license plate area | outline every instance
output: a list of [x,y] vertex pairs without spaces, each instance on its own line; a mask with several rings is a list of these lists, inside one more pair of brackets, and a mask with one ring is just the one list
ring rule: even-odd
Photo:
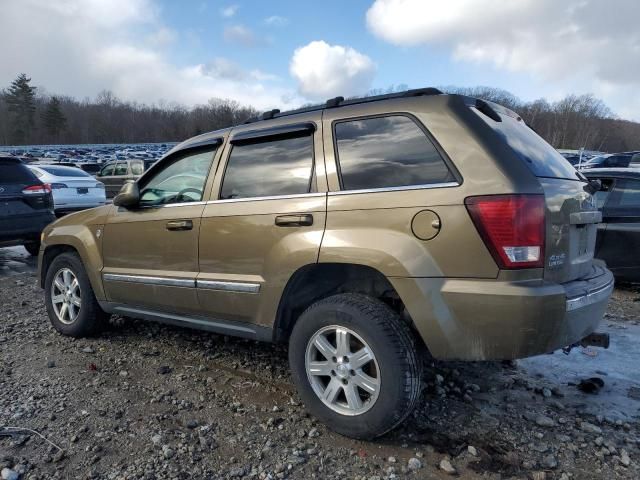
[[88,194],[89,189],[86,187],[79,187],[81,188],[77,188],[77,193],[80,194]]

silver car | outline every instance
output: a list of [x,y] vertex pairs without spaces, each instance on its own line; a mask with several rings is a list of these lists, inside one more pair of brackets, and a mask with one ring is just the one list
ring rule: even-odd
[[74,167],[51,165],[30,165],[28,166],[43,183],[50,185],[54,202],[54,209],[57,215],[99,206],[106,204],[105,186],[88,173],[79,168]]

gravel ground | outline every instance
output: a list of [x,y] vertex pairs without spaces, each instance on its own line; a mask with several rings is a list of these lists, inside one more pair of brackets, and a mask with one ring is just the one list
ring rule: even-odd
[[[373,442],[354,441],[334,434],[306,413],[290,383],[285,348],[117,317],[101,337],[79,340],[59,336],[49,325],[34,272],[15,272],[0,279],[0,406],[0,478],[49,479],[209,479],[228,478],[363,479],[404,478],[563,479],[640,478],[640,384],[635,377],[616,377],[596,366],[605,356],[588,349],[578,349],[562,360],[577,365],[585,361],[606,383],[600,394],[578,392],[576,376],[562,376],[565,366],[547,377],[544,364],[534,359],[512,363],[433,363],[426,371],[421,405],[403,427]],[[640,341],[640,292],[617,290],[604,323],[613,340]],[[640,349],[631,349],[624,361],[640,365]],[[608,407],[606,392],[615,393],[616,408]],[[611,357],[601,368],[616,370]],[[11,429],[2,431],[2,427],[28,428],[39,433]]]

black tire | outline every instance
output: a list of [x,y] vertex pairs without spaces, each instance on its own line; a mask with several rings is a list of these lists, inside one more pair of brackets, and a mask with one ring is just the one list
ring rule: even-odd
[[[46,309],[52,326],[62,334],[74,337],[84,337],[96,334],[106,324],[109,317],[99,306],[82,262],[77,254],[69,252],[59,254],[53,259],[47,270],[44,289]],[[74,274],[78,281],[80,292],[81,304],[75,320],[71,323],[63,323],[58,317],[54,308],[52,298],[52,285],[58,272],[66,267]]]
[[[421,374],[422,364],[419,360],[414,336],[410,329],[391,308],[379,300],[361,294],[339,294],[321,300],[312,305],[300,316],[293,329],[289,343],[289,360],[293,378],[298,388],[299,393],[308,410],[331,429],[343,435],[359,439],[370,439],[383,435],[397,426],[410,414],[417,402],[421,388]],[[380,384],[378,396],[372,406],[363,413],[351,416],[337,412],[327,406],[316,394],[308,378],[305,363],[308,343],[318,331],[333,325],[348,328],[361,337],[368,345],[376,359]]]
[[27,243],[26,242],[23,246],[31,256],[38,256],[40,247],[40,241],[35,241]]

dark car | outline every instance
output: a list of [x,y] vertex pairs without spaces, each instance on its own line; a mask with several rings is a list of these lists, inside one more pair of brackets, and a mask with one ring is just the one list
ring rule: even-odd
[[626,153],[610,154],[602,155],[594,157],[578,166],[581,170],[585,170],[597,168],[624,168],[628,167],[633,158],[634,154],[625,152]]
[[37,255],[40,247],[40,235],[45,226],[55,220],[51,190],[50,186],[42,183],[20,160],[12,157],[0,157],[0,246],[23,245],[31,255]]
[[594,195],[597,205],[603,214],[603,222],[599,225],[595,255],[606,262],[608,266],[618,281],[640,282],[640,170],[625,168],[612,168],[610,169],[593,169],[582,172],[590,179],[599,179],[602,183],[602,189]]
[[126,182],[130,180],[135,180],[141,176],[156,160],[128,159],[130,160],[119,160],[110,162],[103,166],[96,176],[105,186],[106,196],[109,199],[115,197]]

